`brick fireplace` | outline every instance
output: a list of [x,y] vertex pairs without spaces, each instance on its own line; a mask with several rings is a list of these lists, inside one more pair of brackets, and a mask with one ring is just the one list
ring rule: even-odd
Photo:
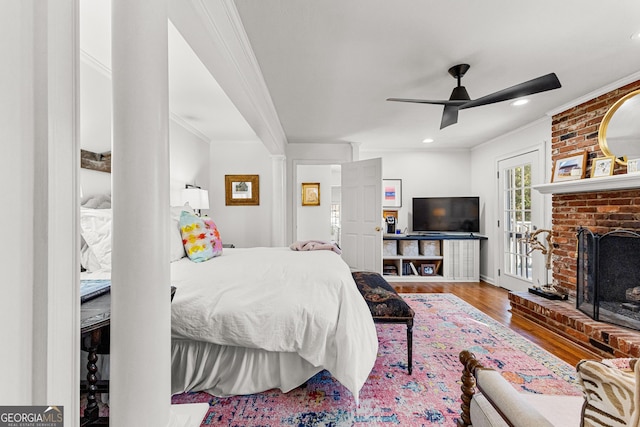
[[[624,328],[593,320],[575,308],[577,253],[577,232],[579,227],[585,227],[596,233],[603,234],[616,229],[623,229],[640,231],[640,188],[622,190],[556,194],[552,195],[552,229],[557,246],[553,259],[553,284],[564,289],[571,295],[569,301],[552,301],[527,293],[511,293],[512,313],[526,317],[581,345],[605,356],[626,357],[640,357],[640,333]],[[613,103],[628,93],[640,88],[639,80],[553,116],[551,149],[553,160],[584,152],[588,155],[586,177],[590,176],[591,159],[603,156],[598,144],[598,129],[603,117]],[[626,167],[616,164],[614,174],[626,174]]]

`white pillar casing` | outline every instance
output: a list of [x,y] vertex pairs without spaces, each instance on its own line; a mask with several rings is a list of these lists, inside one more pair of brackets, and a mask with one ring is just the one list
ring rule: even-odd
[[168,28],[166,0],[112,0],[113,153],[112,157],[113,219],[112,242],[110,426],[165,426],[170,418],[170,273],[168,235],[169,211],[168,68]]
[[272,191],[273,195],[272,200],[272,227],[271,245],[275,247],[287,246],[286,239],[286,176],[286,157],[282,155],[272,155]]

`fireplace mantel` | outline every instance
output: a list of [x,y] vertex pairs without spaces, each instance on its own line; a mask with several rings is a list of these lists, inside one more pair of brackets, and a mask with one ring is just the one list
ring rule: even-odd
[[570,181],[566,181],[544,184],[535,185],[531,187],[543,194],[556,194],[579,193],[640,188],[640,173],[634,173],[632,174],[621,174],[609,176]]

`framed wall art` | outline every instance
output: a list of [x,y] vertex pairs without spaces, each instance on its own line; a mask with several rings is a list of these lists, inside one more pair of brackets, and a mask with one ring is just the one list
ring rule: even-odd
[[259,175],[225,175],[225,204],[228,206],[244,206],[259,205]]
[[614,156],[605,156],[607,157],[595,158],[593,159],[591,165],[591,177],[596,177],[609,176],[613,174],[615,158]]
[[302,183],[302,206],[320,206],[320,183]]
[[424,276],[431,276],[436,275],[437,271],[437,267],[436,264],[428,263],[426,264],[421,264],[420,267],[420,274]]
[[640,172],[640,158],[636,158],[638,159],[631,159],[627,160],[627,172],[628,174],[632,174]]
[[386,208],[397,208],[402,206],[402,179],[383,179],[382,184],[382,206]]
[[81,168],[83,168],[102,172],[111,173],[111,152],[97,153],[81,149],[80,164]]
[[554,162],[552,182],[556,182],[582,179],[585,177],[586,167],[586,152],[556,159]]

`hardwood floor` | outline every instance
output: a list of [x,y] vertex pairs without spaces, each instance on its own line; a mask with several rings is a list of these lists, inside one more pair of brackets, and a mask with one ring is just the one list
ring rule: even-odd
[[568,363],[574,366],[582,359],[602,359],[599,356],[544,328],[526,319],[511,315],[507,290],[482,282],[393,282],[392,278],[385,277],[394,288],[400,293],[452,293],[508,327]]

